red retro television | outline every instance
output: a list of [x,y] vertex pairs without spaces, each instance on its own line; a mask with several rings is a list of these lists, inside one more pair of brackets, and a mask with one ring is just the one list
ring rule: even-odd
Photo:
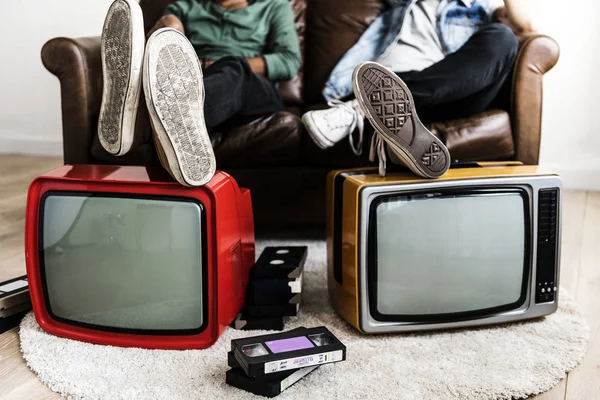
[[58,336],[99,344],[160,349],[197,349],[210,347],[242,308],[250,269],[254,262],[255,253],[253,219],[250,192],[240,188],[232,177],[220,171],[204,187],[190,188],[177,184],[162,169],[128,166],[77,165],[62,167],[33,180],[28,191],[25,234],[26,263],[32,303],[36,319],[44,330]]

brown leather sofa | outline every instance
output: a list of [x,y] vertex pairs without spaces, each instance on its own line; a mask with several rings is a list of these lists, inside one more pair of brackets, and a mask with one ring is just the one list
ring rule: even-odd
[[[304,109],[317,107],[324,102],[320,94],[330,71],[366,28],[385,7],[385,0],[292,0],[304,56],[303,67],[295,79],[279,87],[289,111],[255,121],[227,132],[214,133],[212,138],[219,168],[232,174],[240,184],[252,190],[257,230],[261,231],[324,226],[325,178],[328,171],[336,168],[362,166],[368,163],[366,150],[361,158],[353,155],[346,140],[328,151],[319,150],[306,134],[298,117]],[[542,101],[542,77],[557,63],[559,52],[558,44],[546,35],[530,34],[522,37],[520,49],[512,80],[507,86],[500,103],[504,109],[495,109],[468,119],[435,123],[430,127],[446,144],[454,160],[464,161],[485,160],[517,160],[527,164],[537,164],[540,146]],[[141,155],[137,152],[118,159],[103,151],[95,138],[102,92],[102,81],[99,37],[89,38],[56,38],[47,42],[42,49],[42,59],[46,68],[59,78],[61,86],[64,158],[65,163],[141,164]],[[147,30],[151,27],[171,0],[141,0]],[[136,128],[148,133],[149,125],[142,120]]]

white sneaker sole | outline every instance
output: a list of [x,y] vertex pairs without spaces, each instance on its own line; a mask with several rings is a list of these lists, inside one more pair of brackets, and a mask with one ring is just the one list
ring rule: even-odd
[[302,121],[305,127],[313,141],[319,148],[323,149],[327,149],[335,145],[336,143],[330,140],[324,135],[321,133],[312,117],[311,113],[307,111],[302,117]]
[[115,0],[109,9],[104,24],[101,41],[101,57],[103,72],[103,92],[98,124],[98,134],[101,145],[111,154],[120,156],[126,154],[130,149],[134,139],[136,115],[141,93],[141,71],[144,52],[144,31],[142,11],[138,3],[132,0]]
[[188,186],[201,186],[211,180],[216,170],[216,162],[212,146],[205,123],[204,114],[204,88],[203,75],[197,55],[193,47],[186,37],[178,31],[170,28],[164,28],[157,31],[149,38],[144,59],[144,91],[152,126],[160,147],[165,155],[168,169],[179,183]]

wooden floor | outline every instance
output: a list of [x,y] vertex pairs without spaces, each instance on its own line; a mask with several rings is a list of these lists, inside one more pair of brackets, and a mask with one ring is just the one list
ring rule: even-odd
[[[548,400],[567,399],[571,400],[600,399],[600,192],[567,192],[564,196],[564,204],[561,283],[577,300],[587,317],[591,328],[591,340],[587,355],[584,361],[552,390],[534,398]],[[26,190],[31,179],[60,165],[61,160],[53,158],[10,156],[0,156],[0,282],[25,273],[23,246],[23,231]],[[60,397],[46,388],[26,366],[20,354],[16,328],[0,336],[0,400],[11,399],[45,399]]]

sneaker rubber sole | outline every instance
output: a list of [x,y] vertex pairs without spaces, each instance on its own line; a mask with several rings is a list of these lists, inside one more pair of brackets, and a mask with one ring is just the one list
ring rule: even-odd
[[437,138],[421,123],[416,112],[411,92],[406,85],[396,74],[379,64],[372,62],[365,62],[356,67],[353,74],[353,85],[355,96],[369,121],[373,126],[377,134],[387,143],[389,150],[417,175],[428,178],[437,178],[441,176],[448,170],[451,160],[449,152],[443,143]]
[[211,180],[216,170],[216,161],[204,118],[204,88],[203,75],[197,55],[189,40],[178,31],[170,28],[164,28],[155,32],[148,40],[143,66],[144,70],[143,86],[151,123],[155,137],[155,142],[163,167],[180,183],[187,186],[201,186]]
[[110,153],[114,155],[125,155],[130,149],[134,140],[135,122],[141,91],[141,71],[144,53],[144,37],[143,16],[139,4],[132,0],[115,0],[108,10],[103,28],[101,40],[101,57],[103,72],[103,93],[98,124],[98,134],[101,145]]
[[312,117],[312,112],[306,112],[302,117],[302,121],[306,129],[313,141],[319,148],[324,150],[329,148],[335,145],[336,143],[328,139],[320,130],[317,125],[314,121]]

